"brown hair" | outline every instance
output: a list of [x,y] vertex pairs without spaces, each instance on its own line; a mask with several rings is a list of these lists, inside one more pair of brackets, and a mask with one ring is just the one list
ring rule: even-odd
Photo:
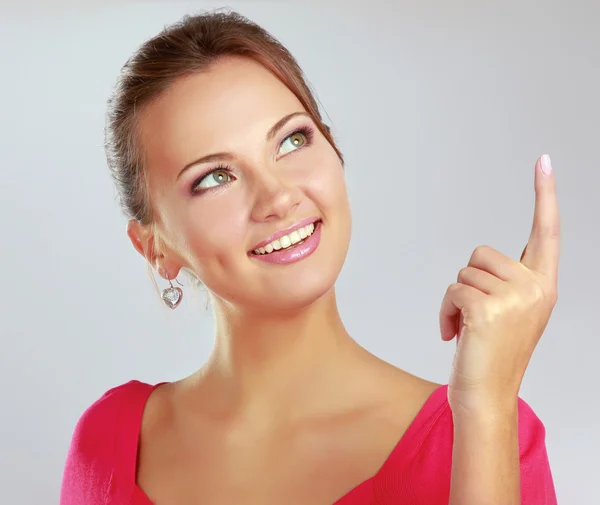
[[343,165],[343,156],[337,147],[328,126],[324,124],[315,98],[297,61],[284,46],[263,28],[238,13],[232,11],[224,12],[213,11],[203,14],[183,17],[180,21],[167,27],[157,35],[143,44],[127,61],[122,68],[113,94],[109,100],[105,131],[105,148],[108,165],[119,195],[121,207],[128,218],[137,220],[143,224],[152,224],[154,220],[152,208],[149,201],[142,152],[137,146],[136,123],[140,109],[154,100],[178,78],[193,73],[205,71],[210,65],[227,56],[242,56],[256,60],[276,76],[294,93],[338,155]]

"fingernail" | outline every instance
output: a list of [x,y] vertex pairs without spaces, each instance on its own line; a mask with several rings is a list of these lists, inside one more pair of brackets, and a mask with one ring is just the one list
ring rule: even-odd
[[549,155],[545,154],[543,155],[542,155],[540,160],[541,168],[542,172],[547,175],[549,175],[552,171],[551,159],[550,159]]

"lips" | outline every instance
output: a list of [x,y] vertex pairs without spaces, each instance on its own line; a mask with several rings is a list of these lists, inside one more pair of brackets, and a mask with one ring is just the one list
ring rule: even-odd
[[311,224],[315,224],[321,220],[317,217],[310,217],[304,219],[289,227],[281,230],[268,237],[262,241],[253,246],[251,250],[247,254],[254,254],[255,250],[262,248],[271,243],[294,232]]
[[[258,251],[251,254],[252,260],[280,266],[292,264],[308,258],[318,249],[321,238],[321,233],[323,225],[321,220],[317,220],[315,225],[310,224],[300,229],[300,237],[306,234],[306,238],[293,243],[293,246],[288,242],[291,238],[298,240],[298,231],[292,231],[292,236],[286,234],[281,238],[269,243],[263,248],[261,247]],[[282,242],[286,247],[281,247]]]

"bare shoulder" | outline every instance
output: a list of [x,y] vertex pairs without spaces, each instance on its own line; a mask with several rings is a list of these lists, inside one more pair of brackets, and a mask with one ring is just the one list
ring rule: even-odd
[[146,454],[149,450],[148,441],[157,439],[156,435],[163,433],[168,426],[172,418],[172,395],[174,383],[167,383],[159,386],[154,389],[149,396],[144,407],[141,422],[139,438],[139,461],[142,462],[146,460]]
[[143,416],[143,421],[149,424],[152,424],[159,421],[163,416],[164,418],[165,409],[169,404],[173,389],[175,383],[166,383],[154,388],[154,389],[149,396],[145,405]]
[[398,386],[398,399],[402,398],[409,411],[414,418],[428,401],[436,390],[438,390],[442,385],[414,375],[402,370],[403,374],[399,374],[397,388]]
[[405,377],[400,380],[401,386],[406,387],[406,393],[420,400],[426,400],[438,389],[443,386],[442,384],[436,383],[409,373],[403,370]]
[[409,418],[414,417],[418,412],[427,402],[434,392],[443,385],[420,377],[419,377],[378,358],[376,359],[372,376],[376,377],[377,388],[381,391],[385,391],[385,396],[382,398],[389,407],[393,416],[397,416],[399,411]]

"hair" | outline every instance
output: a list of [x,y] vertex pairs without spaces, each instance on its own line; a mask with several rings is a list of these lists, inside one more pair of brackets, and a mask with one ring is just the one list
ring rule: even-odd
[[250,58],[261,64],[285,84],[301,103],[344,164],[343,156],[337,146],[328,126],[324,124],[316,100],[298,63],[288,50],[266,30],[238,13],[231,11],[223,12],[214,11],[197,15],[187,15],[178,22],[166,27],[157,35],[144,43],[126,62],[122,68],[112,95],[108,102],[105,130],[105,151],[110,172],[116,187],[121,208],[128,219],[135,219],[143,225],[155,224],[155,217],[149,197],[143,150],[139,146],[138,118],[140,111],[167,90],[177,79],[195,73],[207,71],[211,65],[228,56],[240,56]]

